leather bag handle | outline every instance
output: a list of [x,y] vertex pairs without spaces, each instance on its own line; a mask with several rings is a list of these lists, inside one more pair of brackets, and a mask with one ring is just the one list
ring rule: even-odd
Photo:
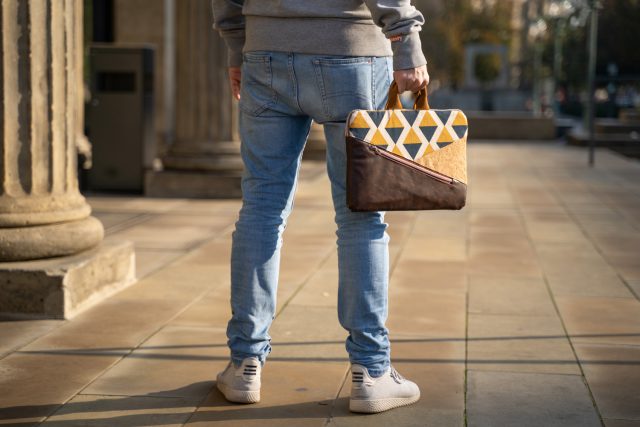
[[[397,84],[394,79],[391,84],[389,90],[388,99],[385,108],[386,110],[397,109],[403,109],[403,107],[399,96]],[[414,104],[413,109],[420,110],[429,110],[430,108],[428,100],[428,92],[426,87],[419,90]]]

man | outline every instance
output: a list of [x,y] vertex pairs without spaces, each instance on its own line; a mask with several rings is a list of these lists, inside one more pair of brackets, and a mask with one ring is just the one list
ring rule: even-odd
[[327,142],[327,167],[335,210],[339,266],[338,314],[340,323],[348,332],[346,347],[351,362],[352,382],[350,409],[355,412],[375,413],[416,402],[421,394],[417,385],[401,377],[390,364],[388,331],[386,327],[388,275],[388,237],[383,212],[363,213],[351,212],[346,205],[346,160],[344,129],[346,117],[353,109],[383,109],[392,79],[396,81],[400,91],[410,90],[416,92],[428,84],[428,74],[418,35],[425,18],[406,0],[212,0],[214,24],[229,48],[229,77],[234,97],[239,100],[241,151],[246,170],[242,181],[243,203],[233,236],[231,263],[231,295],[232,317],[226,330],[232,359],[227,368],[217,376],[217,386],[229,401],[243,403],[259,402],[261,369],[271,349],[268,331],[275,314],[280,252],[283,231],[292,208],[299,166],[312,119],[323,125]]

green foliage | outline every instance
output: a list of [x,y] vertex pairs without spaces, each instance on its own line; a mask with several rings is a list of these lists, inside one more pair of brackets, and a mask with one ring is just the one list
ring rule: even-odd
[[[423,0],[414,2],[427,18],[427,23],[423,28],[421,35],[424,50],[429,61],[430,73],[437,77],[441,82],[457,87],[462,83],[464,76],[464,48],[467,43],[482,43],[509,44],[511,33],[510,23],[512,8],[512,2],[503,0],[494,2],[493,6],[487,6],[475,11],[471,4],[471,0]],[[483,59],[484,63],[480,67],[482,76],[490,77],[494,60]]]
[[484,84],[488,84],[497,79],[500,73],[501,65],[501,59],[499,55],[487,53],[488,54],[479,54],[475,56],[474,73],[477,79]]

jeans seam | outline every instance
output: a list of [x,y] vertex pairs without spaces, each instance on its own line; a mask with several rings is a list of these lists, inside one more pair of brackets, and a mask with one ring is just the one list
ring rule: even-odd
[[372,79],[371,77],[372,85],[372,97],[373,109],[377,109],[376,85],[375,81],[376,77],[375,70],[374,61],[376,61],[376,58],[372,58],[371,63],[371,73]]

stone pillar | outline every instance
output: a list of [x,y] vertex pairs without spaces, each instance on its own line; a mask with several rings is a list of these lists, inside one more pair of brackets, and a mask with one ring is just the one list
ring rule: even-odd
[[232,98],[227,78],[226,61],[226,48],[223,41],[212,27],[210,0],[181,0],[176,3],[176,133],[174,142],[162,160],[164,171],[148,174],[146,191],[150,196],[184,197],[239,197],[242,168],[236,132],[237,115],[235,102]]
[[[0,286],[0,312],[19,312],[57,316],[67,316],[89,296],[90,290],[101,284],[99,272],[93,279],[96,283],[80,284],[83,288],[82,296],[76,294],[73,301],[68,299],[68,293],[73,291],[73,282],[64,282],[66,273],[75,268],[62,257],[32,270],[33,265],[23,261],[74,255],[99,245],[105,235],[100,221],[90,215],[92,210],[78,190],[77,169],[77,144],[83,140],[82,59],[82,0],[3,0],[0,9],[1,44],[0,51],[0,115],[2,121],[0,131],[0,263]],[[45,265],[52,277],[59,275],[61,280],[53,298],[51,282],[46,290],[33,283],[21,284],[16,272],[30,270],[35,281],[36,270]],[[106,249],[112,259],[114,246],[95,251],[93,260],[84,259],[96,269],[95,260],[103,257]],[[121,245],[126,263],[131,263],[133,255],[130,245]],[[56,262],[64,264],[54,273]],[[109,285],[113,287],[114,283],[111,276]]]

